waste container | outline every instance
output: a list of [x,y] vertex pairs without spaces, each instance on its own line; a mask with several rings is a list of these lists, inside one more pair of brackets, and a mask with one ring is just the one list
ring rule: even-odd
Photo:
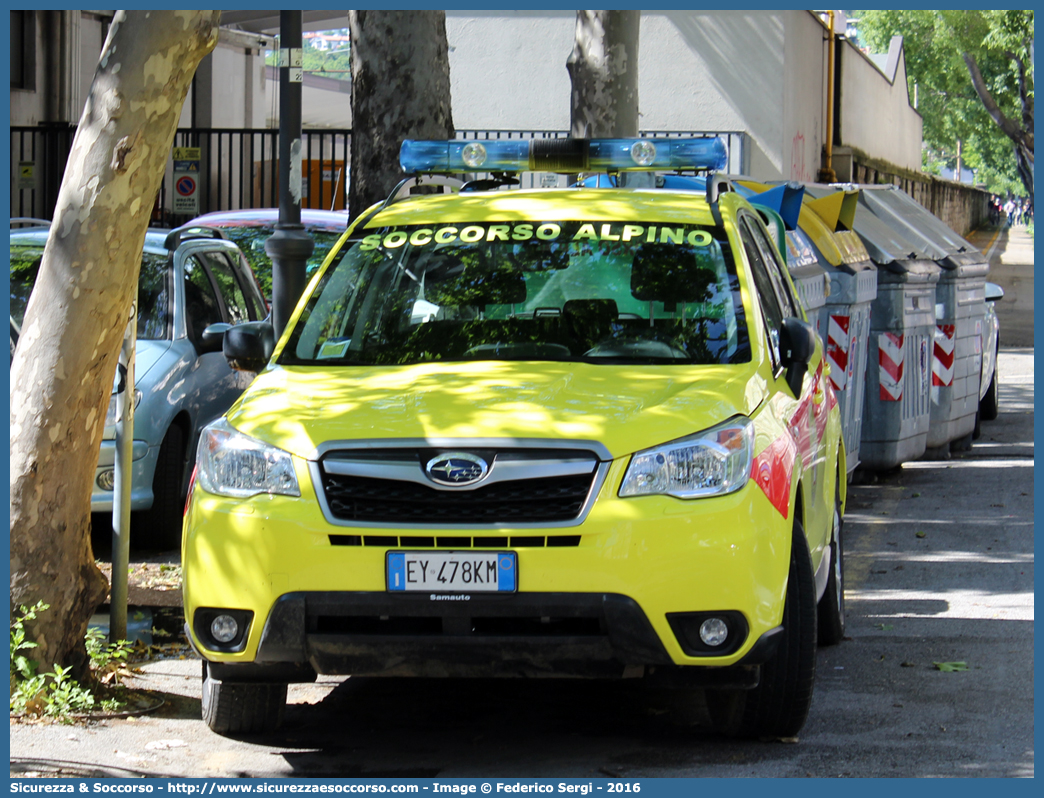
[[985,317],[985,282],[989,267],[985,255],[952,230],[936,216],[895,185],[861,187],[860,201],[883,223],[916,244],[936,262],[941,270],[937,287],[931,381],[931,418],[927,441],[928,449],[941,447],[953,442],[970,443],[978,410],[982,357],[983,321]]
[[757,208],[765,208],[775,212],[786,226],[782,234],[782,251],[786,258],[787,266],[808,320],[820,337],[825,341],[826,329],[823,311],[831,284],[826,269],[821,265],[819,255],[800,223],[803,210],[804,187],[797,183],[789,183],[772,186],[755,182],[745,178],[735,178],[732,184]]
[[878,273],[862,241],[852,229],[857,201],[856,192],[838,191],[818,199],[809,196],[804,205],[805,226],[830,279],[829,291],[822,311],[823,337],[832,384],[839,398],[848,472],[852,472],[860,463],[872,305],[877,296]]
[[[859,454],[862,467],[871,470],[885,470],[922,456],[926,449],[931,417],[931,354],[934,341],[936,290],[941,268],[916,244],[886,225],[861,203],[855,207],[851,224],[877,269],[876,295],[871,304],[870,330],[866,372],[866,390]],[[838,187],[808,184],[806,191],[818,200],[836,194]]]
[[[830,368],[830,380],[838,398],[846,456],[846,469],[850,474],[859,465],[866,379],[866,368],[870,329],[870,308],[877,291],[877,272],[861,240],[851,229],[857,201],[857,192],[834,189],[818,199],[805,193],[799,215],[795,240],[804,241],[826,279],[826,287],[813,322],[824,343],[825,355]],[[746,188],[761,189],[766,186],[741,177],[737,182]]]

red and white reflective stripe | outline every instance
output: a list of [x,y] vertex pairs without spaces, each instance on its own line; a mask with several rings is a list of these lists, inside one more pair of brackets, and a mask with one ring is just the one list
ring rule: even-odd
[[879,360],[880,400],[885,401],[900,401],[902,397],[904,362],[904,335],[898,335],[891,333],[884,333],[879,335]]
[[826,357],[830,367],[830,380],[835,390],[844,390],[847,384],[847,378],[850,342],[849,332],[850,316],[830,315],[829,318]]
[[932,386],[951,386],[953,382],[955,351],[955,325],[937,325],[934,340],[934,354],[932,366]]

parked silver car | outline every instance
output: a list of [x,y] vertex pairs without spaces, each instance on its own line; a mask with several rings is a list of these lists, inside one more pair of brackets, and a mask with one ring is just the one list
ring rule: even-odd
[[[172,231],[149,231],[146,236],[139,279],[135,382],[135,405],[131,510],[143,512],[132,520],[132,537],[138,546],[176,548],[180,543],[183,502],[201,428],[225,412],[248,384],[251,375],[231,370],[221,352],[223,328],[208,326],[262,320],[267,314],[265,303],[248,265],[238,247],[216,230],[193,225]],[[12,332],[21,325],[47,240],[47,226],[10,230]],[[115,417],[118,395],[114,392],[110,405],[92,495],[91,512],[111,511],[113,502],[115,446]]]
[[984,318],[981,338],[982,346],[982,364],[979,395],[979,408],[976,421],[975,437],[979,437],[979,425],[981,421],[991,421],[997,418],[999,411],[999,381],[997,373],[997,359],[999,348],[999,323],[994,304],[1004,297],[1004,291],[1000,286],[986,281],[985,288],[986,311]]

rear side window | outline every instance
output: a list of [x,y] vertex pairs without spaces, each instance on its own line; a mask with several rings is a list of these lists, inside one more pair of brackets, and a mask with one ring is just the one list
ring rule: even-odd
[[771,279],[785,317],[801,318],[798,301],[791,290],[791,285],[785,276],[785,268],[782,262],[782,254],[772,242],[764,229],[759,225],[751,223],[752,231],[762,251],[766,268]]
[[251,320],[251,309],[233,268],[224,252],[203,252],[202,257],[211,271],[227,310],[230,323],[235,324]]
[[739,229],[744,249],[750,266],[750,270],[767,327],[769,348],[774,368],[778,368],[781,362],[780,353],[780,338],[784,316],[784,312],[782,308],[762,253],[754,239],[748,219],[744,218]]
[[137,338],[158,340],[170,338],[170,283],[171,279],[168,256],[147,252],[143,254],[141,271],[139,275],[138,296]]
[[195,344],[200,343],[203,330],[211,324],[224,321],[220,305],[207,272],[195,255],[191,255],[185,258],[184,272],[186,305],[185,312],[186,327],[189,339]]

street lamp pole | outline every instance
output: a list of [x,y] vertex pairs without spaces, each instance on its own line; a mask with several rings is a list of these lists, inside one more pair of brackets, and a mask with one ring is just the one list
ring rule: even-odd
[[279,218],[273,235],[266,241],[265,249],[272,261],[272,320],[277,340],[284,330],[305,285],[306,265],[315,245],[301,223],[302,175],[302,85],[303,71],[302,38],[302,11],[280,11],[280,46],[279,55],[280,77],[279,176]]

